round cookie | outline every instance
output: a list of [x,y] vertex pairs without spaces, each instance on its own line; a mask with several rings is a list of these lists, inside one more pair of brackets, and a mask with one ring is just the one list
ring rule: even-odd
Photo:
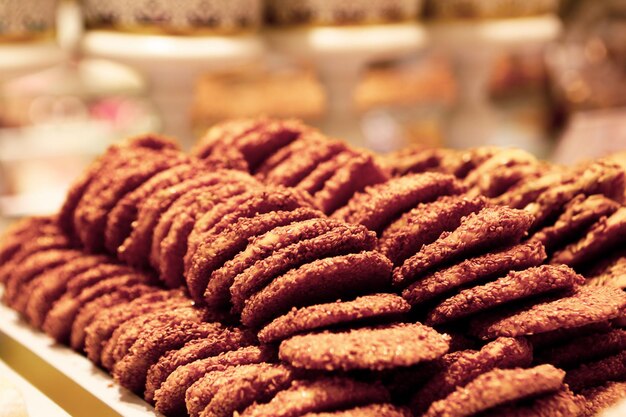
[[509,302],[560,290],[571,289],[583,283],[585,279],[570,268],[564,265],[559,266],[543,265],[520,271],[514,271],[503,277],[486,284],[466,289],[440,303],[429,311],[426,321],[428,325],[438,325],[462,318]]
[[580,363],[599,359],[626,350],[626,330],[622,329],[615,329],[605,333],[596,333],[586,336],[578,337],[559,345],[549,347],[538,352],[536,356],[539,361],[546,363],[550,363],[556,366],[566,369]]
[[[257,177],[261,178],[264,183],[292,187],[297,185],[320,165],[335,155],[346,149],[346,145],[342,141],[331,140],[319,135],[309,135],[294,142],[277,153],[266,161],[267,165],[261,168],[257,173]],[[285,158],[279,161],[281,157]]]
[[530,366],[533,354],[531,345],[524,339],[504,338],[499,338],[482,347],[479,351],[467,350],[445,355],[442,359],[441,369],[413,394],[411,402],[411,408],[417,416],[426,411],[432,403],[446,397],[458,387],[464,386],[480,375],[493,369],[501,369]]
[[112,292],[99,296],[95,296],[89,301],[83,303],[72,321],[69,343],[71,348],[77,351],[82,352],[84,348],[85,339],[86,335],[85,331],[88,325],[90,324],[97,313],[103,310],[123,303],[127,303],[137,298],[157,290],[157,288],[143,284],[131,284],[127,285],[120,285]]
[[616,288],[604,287],[581,287],[571,296],[537,304],[528,308],[524,308],[472,320],[470,324],[470,331],[479,338],[488,339],[503,336],[514,337],[552,331],[563,328],[572,328],[605,321],[618,317],[626,306],[626,293]]
[[614,405],[624,398],[624,392],[626,392],[626,381],[624,382],[609,382],[601,386],[591,388],[583,390],[580,394],[584,397],[585,401],[583,406],[584,410],[580,417],[589,417],[598,415],[598,413]]
[[473,213],[464,218],[458,228],[451,232],[444,234],[436,241],[428,245],[423,246],[419,252],[404,262],[401,267],[395,269],[393,275],[393,283],[397,286],[406,286],[414,281],[421,275],[441,265],[466,255],[494,248],[499,245],[516,243],[524,236],[533,219],[527,212],[505,207],[487,207],[477,213]]
[[511,369],[495,369],[480,375],[463,387],[459,387],[445,398],[432,404],[426,412],[423,417],[436,417],[440,416],[457,417],[470,416],[508,402],[561,390],[565,372],[550,365],[541,365],[530,369],[515,368]]
[[24,313],[30,324],[35,327],[40,328],[44,321],[47,314],[56,300],[61,297],[67,288],[67,284],[72,278],[81,274],[94,267],[98,266],[107,262],[107,258],[102,256],[81,256],[70,261],[39,276],[32,281],[32,289],[28,298]]
[[34,253],[18,265],[16,265],[11,275],[5,283],[4,299],[7,304],[17,311],[23,312],[29,297],[30,291],[28,287],[29,283],[40,275],[67,262],[77,258],[83,255],[78,251],[74,250],[56,249],[52,249]]
[[491,252],[472,258],[467,259],[455,265],[448,267],[427,275],[409,286],[402,292],[402,296],[413,306],[434,299],[455,289],[471,283],[485,281],[507,273],[511,271],[522,270],[539,265],[545,260],[547,256],[540,242],[526,242],[496,251]]
[[210,275],[208,286],[203,287],[205,277],[201,281],[202,276],[198,273],[191,274],[187,284],[194,299],[197,292],[204,291],[205,298],[208,303],[218,302],[222,304],[230,300],[230,289],[236,276],[243,272],[256,263],[270,256],[276,251],[301,241],[311,239],[325,233],[342,224],[340,221],[314,217],[309,219],[274,228],[257,237],[253,238],[248,244],[246,248]]
[[482,198],[468,199],[461,196],[444,196],[433,202],[420,204],[415,208],[404,214],[383,231],[380,237],[378,246],[379,250],[396,265],[400,265],[407,259],[419,251],[423,245],[433,243],[442,233],[456,229],[460,224],[463,217],[480,210],[485,206],[486,200]]
[[415,324],[400,324],[358,329],[335,333],[327,332],[295,336],[282,342],[279,351],[279,358],[294,367],[307,369],[328,371],[362,369],[380,370],[414,365],[420,362],[437,359],[447,352],[449,345],[449,337],[441,334],[429,327],[417,323]]
[[283,226],[323,216],[322,212],[309,208],[299,208],[292,211],[275,211],[259,214],[253,217],[240,219],[219,234],[211,235],[199,246],[191,260],[191,267],[186,274],[186,283],[192,294],[202,294],[207,305],[221,306],[230,299],[229,289],[235,276],[220,274],[212,274],[247,248],[249,240]]
[[254,342],[254,338],[251,333],[235,328],[233,329],[226,329],[220,333],[206,338],[193,340],[187,343],[181,348],[177,350],[172,350],[160,357],[156,363],[149,368],[146,378],[146,386],[144,394],[146,401],[151,402],[154,400],[154,394],[171,373],[181,366],[209,357],[216,356],[224,352],[238,349],[250,345]]
[[578,392],[583,389],[598,386],[610,381],[622,381],[626,379],[626,350],[622,350],[620,353],[592,362],[585,363],[576,368],[568,370],[564,380],[574,392]]
[[364,192],[358,193],[349,201],[347,205],[334,213],[333,217],[352,223],[359,223],[378,233],[387,225],[400,215],[421,203],[432,201],[443,195],[458,194],[464,191],[463,187],[454,176],[436,173],[426,173],[422,174],[414,174],[392,179],[384,183],[367,187]]
[[97,313],[90,324],[85,328],[85,351],[89,359],[96,364],[100,364],[102,351],[116,329],[126,322],[136,317],[156,311],[161,310],[174,309],[184,304],[190,304],[183,296],[181,292],[175,291],[158,290],[138,298],[126,304],[121,305],[108,308]]
[[524,181],[521,181],[499,196],[492,198],[492,202],[498,205],[504,205],[518,209],[522,209],[534,201],[544,192],[551,187],[559,186],[566,182],[570,182],[574,179],[570,172],[555,166],[550,166],[542,175],[536,178],[530,178]]
[[258,338],[263,343],[270,343],[283,340],[293,335],[340,324],[359,322],[370,319],[377,319],[382,317],[395,316],[406,313],[410,310],[410,305],[399,296],[392,294],[381,293],[359,297],[351,301],[339,301],[332,303],[314,305],[298,309],[294,308],[286,314],[275,319],[258,332]]
[[[268,401],[278,392],[289,387],[293,378],[292,371],[281,365],[265,363],[236,366],[208,373],[196,382],[186,391],[186,403],[188,412],[191,417],[227,417],[235,415],[249,406],[253,403]],[[234,391],[238,395],[231,395]]]
[[329,377],[308,381],[296,381],[287,389],[279,392],[272,400],[264,404],[253,404],[241,413],[241,417],[260,417],[264,416],[285,417],[295,417],[312,412],[330,411],[374,403],[388,402],[389,394],[383,385],[360,382],[344,377]]
[[239,137],[249,133],[261,127],[263,123],[265,123],[269,120],[263,116],[258,118],[242,119],[236,119],[224,121],[213,125],[197,143],[192,150],[190,154],[202,159],[206,159],[212,154],[214,147],[220,143],[231,144]]
[[324,258],[351,253],[358,253],[362,251],[373,250],[376,245],[376,235],[360,225],[339,224],[328,232],[316,237],[293,244],[278,250],[266,258],[258,261],[240,274],[236,276],[230,289],[231,297],[234,311],[241,312],[246,300],[271,282],[274,278],[309,262]]
[[304,414],[302,417],[411,417],[412,415],[409,410],[395,406],[391,404],[373,404],[368,406],[356,407],[351,409],[340,411],[331,412],[311,413]]
[[138,284],[145,284],[138,288],[138,295],[147,291],[151,291],[153,287],[149,286],[150,282],[149,278],[142,274],[134,273],[135,274],[117,275],[104,279],[93,285],[83,289],[79,294],[75,295],[69,292],[62,296],[54,305],[47,315],[42,328],[47,334],[54,338],[57,342],[66,343],[70,338],[72,326],[77,314],[84,305],[108,293],[116,292],[120,287],[129,286],[134,286]]
[[619,207],[618,203],[601,195],[594,195],[587,197],[581,194],[577,196],[570,202],[566,204],[564,211],[554,224],[546,227],[540,230],[533,235],[531,239],[540,241],[548,251],[553,251],[569,241],[573,240],[586,230],[593,224],[604,216],[608,216],[615,212]]
[[261,326],[276,317],[283,314],[293,307],[300,307],[322,302],[327,302],[341,298],[381,291],[388,289],[390,282],[391,263],[387,258],[375,252],[363,252],[358,254],[352,254],[317,260],[290,271],[275,279],[263,289],[247,300],[241,314],[241,321],[246,325],[252,327]]
[[373,156],[363,152],[353,156],[348,162],[340,166],[324,184],[322,189],[315,193],[314,198],[315,204],[325,213],[329,215],[333,213],[348,202],[355,193],[360,192],[367,186],[381,183],[389,179],[388,175],[377,163]]
[[523,401],[519,404],[505,405],[496,407],[482,414],[481,417],[498,417],[502,416],[513,417],[581,417],[582,406],[580,397],[573,394],[569,389],[565,388],[553,393],[548,394],[532,399],[529,403]]
[[33,238],[45,234],[45,231],[51,231],[56,234],[57,229],[55,224],[56,218],[49,216],[41,217],[26,217],[13,223],[2,233],[0,241],[0,266],[8,263],[20,250],[22,246]]
[[132,224],[137,218],[140,205],[151,195],[162,189],[168,188],[185,180],[196,175],[198,167],[190,163],[184,163],[161,171],[132,191],[123,196],[114,206],[107,217],[106,227],[104,235],[105,239],[105,247],[109,253],[116,254],[119,248],[130,234],[132,229]]
[[191,267],[190,262],[198,247],[206,238],[208,235],[213,234],[213,229],[221,223],[220,228],[222,229],[237,220],[236,214],[241,207],[253,199],[264,207],[266,212],[277,210],[294,210],[300,207],[311,206],[306,200],[302,193],[282,187],[264,187],[257,190],[254,190],[229,198],[218,204],[198,218],[188,239],[188,248],[184,258],[186,267]]
[[143,394],[145,387],[147,373],[150,367],[157,362],[160,357],[168,351],[178,349],[191,340],[210,337],[220,334],[226,329],[219,323],[198,323],[194,321],[182,320],[174,323],[166,323],[161,326],[153,326],[150,332],[142,332],[129,349],[127,354],[117,362],[113,368],[112,373],[116,381],[121,385],[136,393]]
[[143,159],[129,166],[113,168],[107,175],[99,175],[88,187],[74,213],[74,228],[83,246],[90,252],[98,252],[104,250],[104,234],[108,213],[122,197],[136,188],[156,174],[164,170],[188,161],[187,157],[177,151],[163,152],[143,152]]
[[168,326],[174,327],[177,323],[188,323],[192,322],[199,323],[203,321],[203,311],[195,307],[184,301],[182,305],[172,306],[168,309],[160,310],[156,310],[152,312],[139,315],[126,321],[114,330],[109,339],[102,348],[101,355],[101,362],[104,368],[111,371],[115,365],[126,356],[132,346],[141,336],[154,333],[156,329],[161,329]]
[[130,235],[118,249],[118,257],[130,265],[142,267],[146,265],[152,245],[154,233],[162,215],[180,198],[196,188],[207,187],[218,184],[224,184],[241,183],[248,184],[252,187],[259,184],[249,175],[230,170],[220,170],[213,172],[200,174],[196,177],[188,179],[149,196],[141,205]]
[[155,265],[161,278],[171,289],[184,285],[184,265],[183,258],[189,249],[193,238],[193,231],[204,213],[211,210],[222,202],[232,199],[241,199],[247,189],[245,185],[237,184],[230,186],[213,186],[211,190],[206,189],[202,190],[196,189],[188,195],[194,199],[189,206],[182,205],[188,199],[181,199],[163,216],[159,225],[170,223],[167,233],[158,241],[153,241],[153,245],[159,245],[158,265]]
[[171,373],[156,391],[154,396],[155,404],[155,408],[160,412],[167,415],[173,415],[186,414],[187,412],[185,401],[185,396],[187,389],[209,372],[225,370],[234,366],[273,361],[274,352],[270,350],[256,346],[250,346],[236,350],[225,352],[218,355],[201,359],[179,367]]
[[308,131],[310,128],[295,120],[273,120],[269,119],[253,130],[245,133],[234,140],[234,145],[243,155],[248,164],[251,173],[255,173],[259,166],[269,157],[283,147],[286,146],[295,140],[304,132]]
[[577,241],[554,253],[550,261],[551,263],[560,264],[566,264],[575,268],[579,267],[593,259],[615,248],[624,243],[626,234],[626,207],[622,207],[611,215],[603,218],[596,223],[581,240]]
[[[70,243],[66,236],[54,234],[43,234],[30,237],[22,243],[20,249],[5,263],[0,266],[0,283],[5,284],[10,278],[16,268],[21,265],[30,257],[39,252],[56,249],[70,249]],[[53,231],[59,231],[55,227]]]
[[319,191],[323,189],[324,185],[334,174],[340,167],[348,163],[357,153],[351,149],[346,149],[341,151],[327,160],[322,162],[318,165],[305,177],[295,186],[298,189],[304,191],[313,196]]
[[571,181],[548,188],[525,208],[535,217],[532,230],[536,230],[544,226],[546,221],[562,211],[563,207],[578,194],[590,195],[595,194],[603,194],[620,202],[624,195],[624,171],[620,166],[606,161],[598,160],[571,172]]

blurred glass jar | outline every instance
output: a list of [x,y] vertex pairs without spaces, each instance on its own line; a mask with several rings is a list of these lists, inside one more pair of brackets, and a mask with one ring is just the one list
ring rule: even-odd
[[55,28],[57,0],[4,0],[0,2],[0,42],[25,41],[29,41],[53,37]]
[[568,17],[565,35],[561,41],[550,48],[547,55],[548,66],[557,98],[567,114],[582,110],[599,109],[626,106],[626,3],[622,0],[606,0],[601,2],[593,1],[584,1],[579,3]]
[[112,62],[100,60],[84,60],[77,63],[71,63],[15,79],[3,85],[0,91],[0,215],[13,216],[50,213],[59,207],[70,183],[83,171],[85,165],[114,141],[127,136],[160,129],[152,104],[144,97],[145,87],[143,79],[133,71],[128,68]]
[[262,15],[261,11],[262,5],[261,0],[106,0],[83,0],[83,8],[86,24],[89,29],[110,29],[130,32],[187,35],[221,34],[253,30],[260,28]]
[[266,0],[266,18],[269,24],[284,25],[344,25],[393,23],[417,19],[421,9],[422,0],[349,0],[339,1],[317,0]]

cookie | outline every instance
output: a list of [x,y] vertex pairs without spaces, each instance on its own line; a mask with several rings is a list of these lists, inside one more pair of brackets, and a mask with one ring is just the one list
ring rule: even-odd
[[342,141],[331,140],[319,135],[305,135],[305,136],[285,147],[265,161],[264,165],[257,171],[256,176],[262,180],[265,184],[281,185],[289,187],[293,187],[297,185],[320,165],[342,151],[346,149],[346,145]]
[[257,263],[269,257],[276,252],[299,242],[309,240],[325,233],[342,224],[338,221],[322,218],[313,218],[274,228],[259,236],[252,239],[248,244],[246,248],[210,275],[208,287],[203,288],[204,281],[207,277],[202,278],[200,274],[192,273],[188,282],[188,286],[193,298],[200,297],[203,291],[207,303],[218,301],[222,306],[230,301],[230,289],[236,277]]
[[518,242],[525,234],[534,219],[527,212],[505,207],[487,207],[477,213],[473,213],[464,218],[458,228],[451,232],[443,234],[439,239],[428,245],[423,246],[419,252],[404,262],[401,267],[395,269],[393,275],[393,281],[395,285],[401,287],[409,285],[421,275],[432,270],[441,265],[455,260],[461,257],[492,249],[499,246]]
[[505,338],[499,338],[482,347],[479,351],[467,350],[445,355],[442,359],[440,369],[420,388],[412,395],[411,408],[417,416],[426,411],[432,403],[446,397],[458,387],[463,387],[480,375],[492,370],[530,366],[533,354],[531,345],[525,339]]
[[260,330],[258,334],[259,340],[263,343],[270,343],[283,340],[293,335],[341,324],[360,322],[367,320],[400,315],[410,310],[410,305],[397,295],[381,293],[359,297],[351,301],[337,301],[333,303],[319,304],[298,309],[294,308],[286,314],[277,318]]
[[250,346],[236,350],[225,352],[218,355],[201,359],[179,367],[171,373],[156,391],[154,395],[155,407],[159,412],[168,415],[173,415],[186,414],[185,394],[188,388],[205,375],[211,372],[225,370],[232,367],[249,364],[260,363],[272,360],[274,353],[270,350],[256,346]]
[[[279,187],[269,188],[265,187],[256,190],[252,190],[224,200],[210,209],[200,216],[193,227],[193,231],[189,234],[187,250],[184,258],[188,267],[190,266],[190,262],[198,247],[209,235],[214,234],[213,228],[219,227],[222,230],[233,222],[237,220],[237,213],[241,206],[245,204],[252,199],[260,200],[264,207],[266,212],[277,210],[295,210],[296,208],[309,206],[305,196],[301,193],[294,190]],[[265,198],[269,201],[264,203]]]
[[193,340],[187,343],[181,348],[177,350],[173,350],[160,357],[156,363],[149,368],[146,378],[146,386],[144,394],[146,401],[152,402],[154,398],[154,394],[171,373],[181,366],[209,357],[216,356],[224,352],[238,349],[254,343],[254,339],[252,334],[236,328],[231,329],[225,329],[221,333],[205,338]]
[[626,234],[626,207],[622,207],[611,215],[603,218],[594,225],[582,239],[569,245],[553,254],[550,261],[552,263],[562,263],[576,268],[608,251],[618,246],[624,242]]
[[[70,248],[70,243],[67,237],[55,234],[44,234],[34,236],[20,244],[19,250],[5,263],[0,266],[0,283],[6,284],[15,271],[15,269],[23,264],[32,256],[40,252],[57,249],[62,250],[66,250]],[[54,228],[55,233],[58,229]]]
[[179,291],[174,291],[158,290],[138,298],[128,303],[108,308],[96,314],[89,325],[85,328],[85,351],[89,359],[96,364],[100,364],[101,358],[102,350],[112,336],[115,330],[126,322],[136,317],[156,311],[170,309],[174,309],[188,302]]
[[391,262],[383,256],[375,252],[363,252],[358,254],[353,254],[321,259],[292,270],[279,277],[275,278],[271,283],[247,300],[241,315],[241,322],[250,327],[258,327],[283,314],[293,307],[300,307],[322,302],[327,302],[341,298],[387,290],[390,283]]
[[611,407],[624,399],[626,390],[626,382],[608,382],[608,383],[595,387],[586,389],[581,392],[581,394],[585,399],[583,407],[584,409],[580,417],[587,417],[596,416],[600,412]]
[[384,227],[403,213],[422,203],[432,201],[443,195],[458,194],[464,191],[463,187],[454,176],[436,173],[426,173],[424,174],[413,174],[398,178],[392,179],[384,183],[368,187],[361,193],[357,193],[346,206],[334,213],[333,217],[352,223],[361,224],[378,233],[382,231]]
[[384,230],[380,237],[378,246],[379,250],[396,265],[400,265],[407,259],[419,251],[423,245],[433,243],[442,233],[456,229],[460,225],[462,218],[485,207],[486,200],[482,198],[468,199],[461,196],[444,196],[431,203],[421,204],[403,215]]
[[125,304],[144,295],[149,294],[157,290],[155,287],[142,284],[132,284],[128,285],[120,285],[112,292],[99,296],[95,297],[90,301],[84,302],[73,319],[70,334],[69,344],[71,348],[82,353],[84,347],[87,327],[98,313],[103,310],[121,304]]
[[469,327],[472,333],[484,339],[506,336],[514,337],[552,331],[563,328],[573,328],[593,323],[601,322],[618,317],[626,306],[626,294],[618,289],[607,287],[581,287],[571,296],[536,304],[530,307],[501,313],[490,317],[481,317],[473,320]]
[[184,256],[189,251],[193,251],[190,245],[194,238],[194,230],[204,213],[211,211],[222,202],[232,199],[240,201],[246,190],[247,185],[237,184],[226,186],[215,185],[211,190],[206,189],[202,191],[198,189],[188,194],[193,200],[190,205],[184,207],[183,202],[188,199],[181,199],[163,215],[156,231],[160,232],[162,224],[166,225],[170,221],[170,225],[165,235],[159,234],[159,236],[164,236],[160,241],[153,241],[153,246],[159,245],[158,265],[155,265],[161,278],[171,289],[184,285]]
[[362,369],[380,370],[414,365],[420,362],[436,359],[447,352],[449,345],[449,337],[438,333],[433,329],[420,324],[397,324],[370,328],[363,328],[337,333],[327,332],[295,336],[282,342],[279,351],[279,358],[294,367],[307,369],[328,371]]
[[505,416],[516,417],[579,417],[582,410],[581,399],[579,396],[575,396],[568,388],[552,393],[540,396],[531,400],[527,403],[523,402],[519,404],[505,405],[496,407],[480,415],[487,417]]
[[178,301],[175,305],[163,310],[157,310],[147,313],[141,314],[130,319],[121,324],[114,330],[109,339],[102,347],[101,354],[101,363],[104,368],[111,371],[115,365],[126,356],[133,344],[143,335],[148,335],[154,333],[158,329],[162,329],[169,326],[173,327],[178,323],[190,324],[190,322],[199,323],[204,320],[202,309],[195,308],[185,301]]
[[32,288],[24,309],[24,313],[30,324],[35,327],[40,328],[53,304],[57,299],[61,297],[67,288],[67,284],[73,277],[81,274],[92,268],[107,262],[107,258],[102,256],[80,256],[39,276],[32,281]]
[[578,392],[585,388],[595,387],[603,384],[609,381],[622,381],[626,379],[626,350],[622,350],[621,352],[596,361],[585,363],[568,371],[565,377],[565,381],[574,392]]
[[550,365],[542,365],[529,369],[516,368],[512,369],[495,369],[481,375],[463,387],[459,387],[445,398],[432,404],[423,416],[427,417],[443,416],[452,417],[470,416],[508,402],[557,391],[562,388],[565,372]]
[[429,274],[412,284],[402,292],[402,296],[413,306],[434,299],[455,289],[476,282],[481,282],[498,277],[511,271],[523,270],[541,264],[547,257],[543,247],[540,242],[525,242],[462,261],[454,265]]
[[135,274],[117,275],[102,280],[84,289],[76,295],[68,292],[57,301],[47,315],[42,328],[45,332],[58,342],[65,343],[69,340],[73,323],[76,316],[82,307],[86,304],[106,294],[115,292],[121,287],[143,284],[139,293],[152,290],[150,278],[142,274],[134,273]]
[[244,183],[252,187],[260,185],[249,175],[230,170],[220,170],[212,173],[199,173],[197,177],[191,178],[157,192],[147,197],[138,209],[137,219],[133,224],[131,233],[117,251],[118,257],[128,264],[137,267],[147,266],[149,254],[152,246],[154,230],[157,226],[162,215],[180,198],[192,190],[199,188],[220,184]]
[[24,244],[34,237],[39,236],[46,230],[51,230],[56,234],[56,218],[49,216],[43,216],[39,217],[26,217],[11,224],[6,229],[2,234],[0,242],[0,266],[8,263],[20,250],[23,244]]
[[371,404],[373,405],[363,406],[341,411],[314,413],[308,413],[303,415],[303,417],[411,417],[411,413],[407,409],[398,407],[391,404]]
[[546,363],[550,363],[565,369],[574,366],[579,363],[586,362],[614,354],[626,349],[626,330],[622,329],[615,329],[605,333],[597,333],[586,336],[575,338],[572,340],[556,346],[552,346],[537,353],[538,360]]
[[466,289],[440,303],[429,311],[426,322],[429,325],[437,325],[455,320],[517,300],[555,291],[571,289],[583,283],[585,279],[570,268],[564,265],[559,266],[543,265],[520,271],[514,271],[501,278],[486,284]]
[[264,416],[287,417],[296,417],[308,413],[338,410],[361,405],[385,402],[389,401],[389,394],[381,384],[360,382],[344,377],[330,377],[307,381],[295,381],[288,389],[281,391],[268,402],[263,404],[254,404],[240,413],[241,417],[259,417]]
[[74,250],[56,249],[52,249],[35,253],[28,257],[23,262],[16,266],[8,279],[5,283],[4,300],[7,304],[16,310],[22,312],[26,305],[30,292],[27,287],[30,282],[38,276],[69,261],[81,256],[80,252]]
[[265,259],[258,261],[240,274],[236,276],[230,290],[234,311],[241,312],[246,300],[259,291],[277,277],[304,264],[320,259],[340,255],[359,252],[374,249],[376,244],[376,236],[364,227],[357,225],[338,225],[326,233],[310,239],[293,244],[276,251]]
[[605,216],[609,216],[616,211],[619,207],[618,203],[602,195],[594,195],[587,197],[581,194],[577,196],[570,202],[565,205],[564,212],[559,217],[553,225],[545,227],[533,235],[531,239],[540,241],[548,251],[553,251],[557,248],[561,247],[566,243],[578,237],[591,226],[600,219]]
[[312,171],[299,182],[295,186],[296,189],[304,191],[313,196],[318,192],[323,189],[325,184],[337,171],[341,167],[347,164],[353,158],[357,156],[357,152],[351,149],[345,149],[325,161],[321,161]]
[[104,248],[104,234],[108,213],[122,197],[135,189],[156,174],[164,170],[188,161],[182,153],[176,151],[154,153],[144,152],[142,161],[128,166],[108,169],[108,175],[101,175],[92,182],[86,190],[74,213],[74,228],[83,246],[90,252],[101,252]]
[[345,164],[341,165],[325,183],[322,189],[315,193],[314,198],[316,206],[325,213],[330,215],[348,202],[355,193],[360,192],[367,186],[382,183],[390,178],[387,174],[376,162],[373,156],[363,152],[349,159]]
[[249,240],[283,226],[323,216],[322,212],[309,208],[299,208],[292,211],[275,211],[259,214],[249,218],[242,218],[219,234],[211,235],[199,246],[191,260],[191,266],[186,274],[186,282],[191,294],[203,294],[204,301],[211,306],[220,306],[229,301],[230,297],[229,289],[232,284],[233,275],[223,274],[212,274],[247,248]]
[[[268,401],[278,392],[289,387],[293,378],[292,372],[284,366],[265,363],[241,365],[208,373],[188,388],[186,395],[186,404],[188,412],[191,417],[227,417],[235,415],[249,406],[253,403]],[[234,391],[238,395],[231,395]]]
[[121,385],[136,393],[143,394],[145,387],[147,373],[150,367],[167,351],[181,348],[184,344],[192,340],[214,336],[224,331],[224,327],[217,323],[200,323],[184,320],[173,323],[166,323],[161,326],[154,326],[150,332],[142,332],[137,339],[129,349],[127,354],[117,362],[113,368],[112,373],[116,381]]
[[556,214],[561,212],[566,203],[570,202],[575,196],[582,193],[586,195],[599,194],[605,195],[609,198],[619,201],[624,197],[624,172],[622,168],[615,164],[608,162],[599,160],[581,168],[573,173],[575,177],[573,181],[568,183],[548,188],[533,202],[529,204],[526,208],[535,218],[533,225],[533,231],[545,225],[546,220]]

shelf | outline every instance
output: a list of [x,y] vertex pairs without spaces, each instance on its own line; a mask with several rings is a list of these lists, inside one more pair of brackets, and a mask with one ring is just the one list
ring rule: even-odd
[[13,369],[74,417],[90,417],[96,415],[100,417],[147,417],[162,416],[143,400],[134,394],[116,384],[110,376],[95,366],[85,357],[64,346],[59,345],[46,335],[33,329],[21,319],[16,312],[0,304],[0,359],[8,364]]

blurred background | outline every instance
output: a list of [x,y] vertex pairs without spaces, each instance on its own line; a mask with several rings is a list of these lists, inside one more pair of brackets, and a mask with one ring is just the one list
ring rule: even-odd
[[0,221],[27,214],[49,213],[57,209],[71,180],[106,146],[125,137],[154,130],[175,137],[187,148],[211,125],[224,119],[262,115],[300,118],[334,136],[383,153],[411,145],[462,147],[489,145],[517,147],[565,164],[626,149],[626,0],[179,0],[87,0],[79,1],[33,0],[0,0]]

